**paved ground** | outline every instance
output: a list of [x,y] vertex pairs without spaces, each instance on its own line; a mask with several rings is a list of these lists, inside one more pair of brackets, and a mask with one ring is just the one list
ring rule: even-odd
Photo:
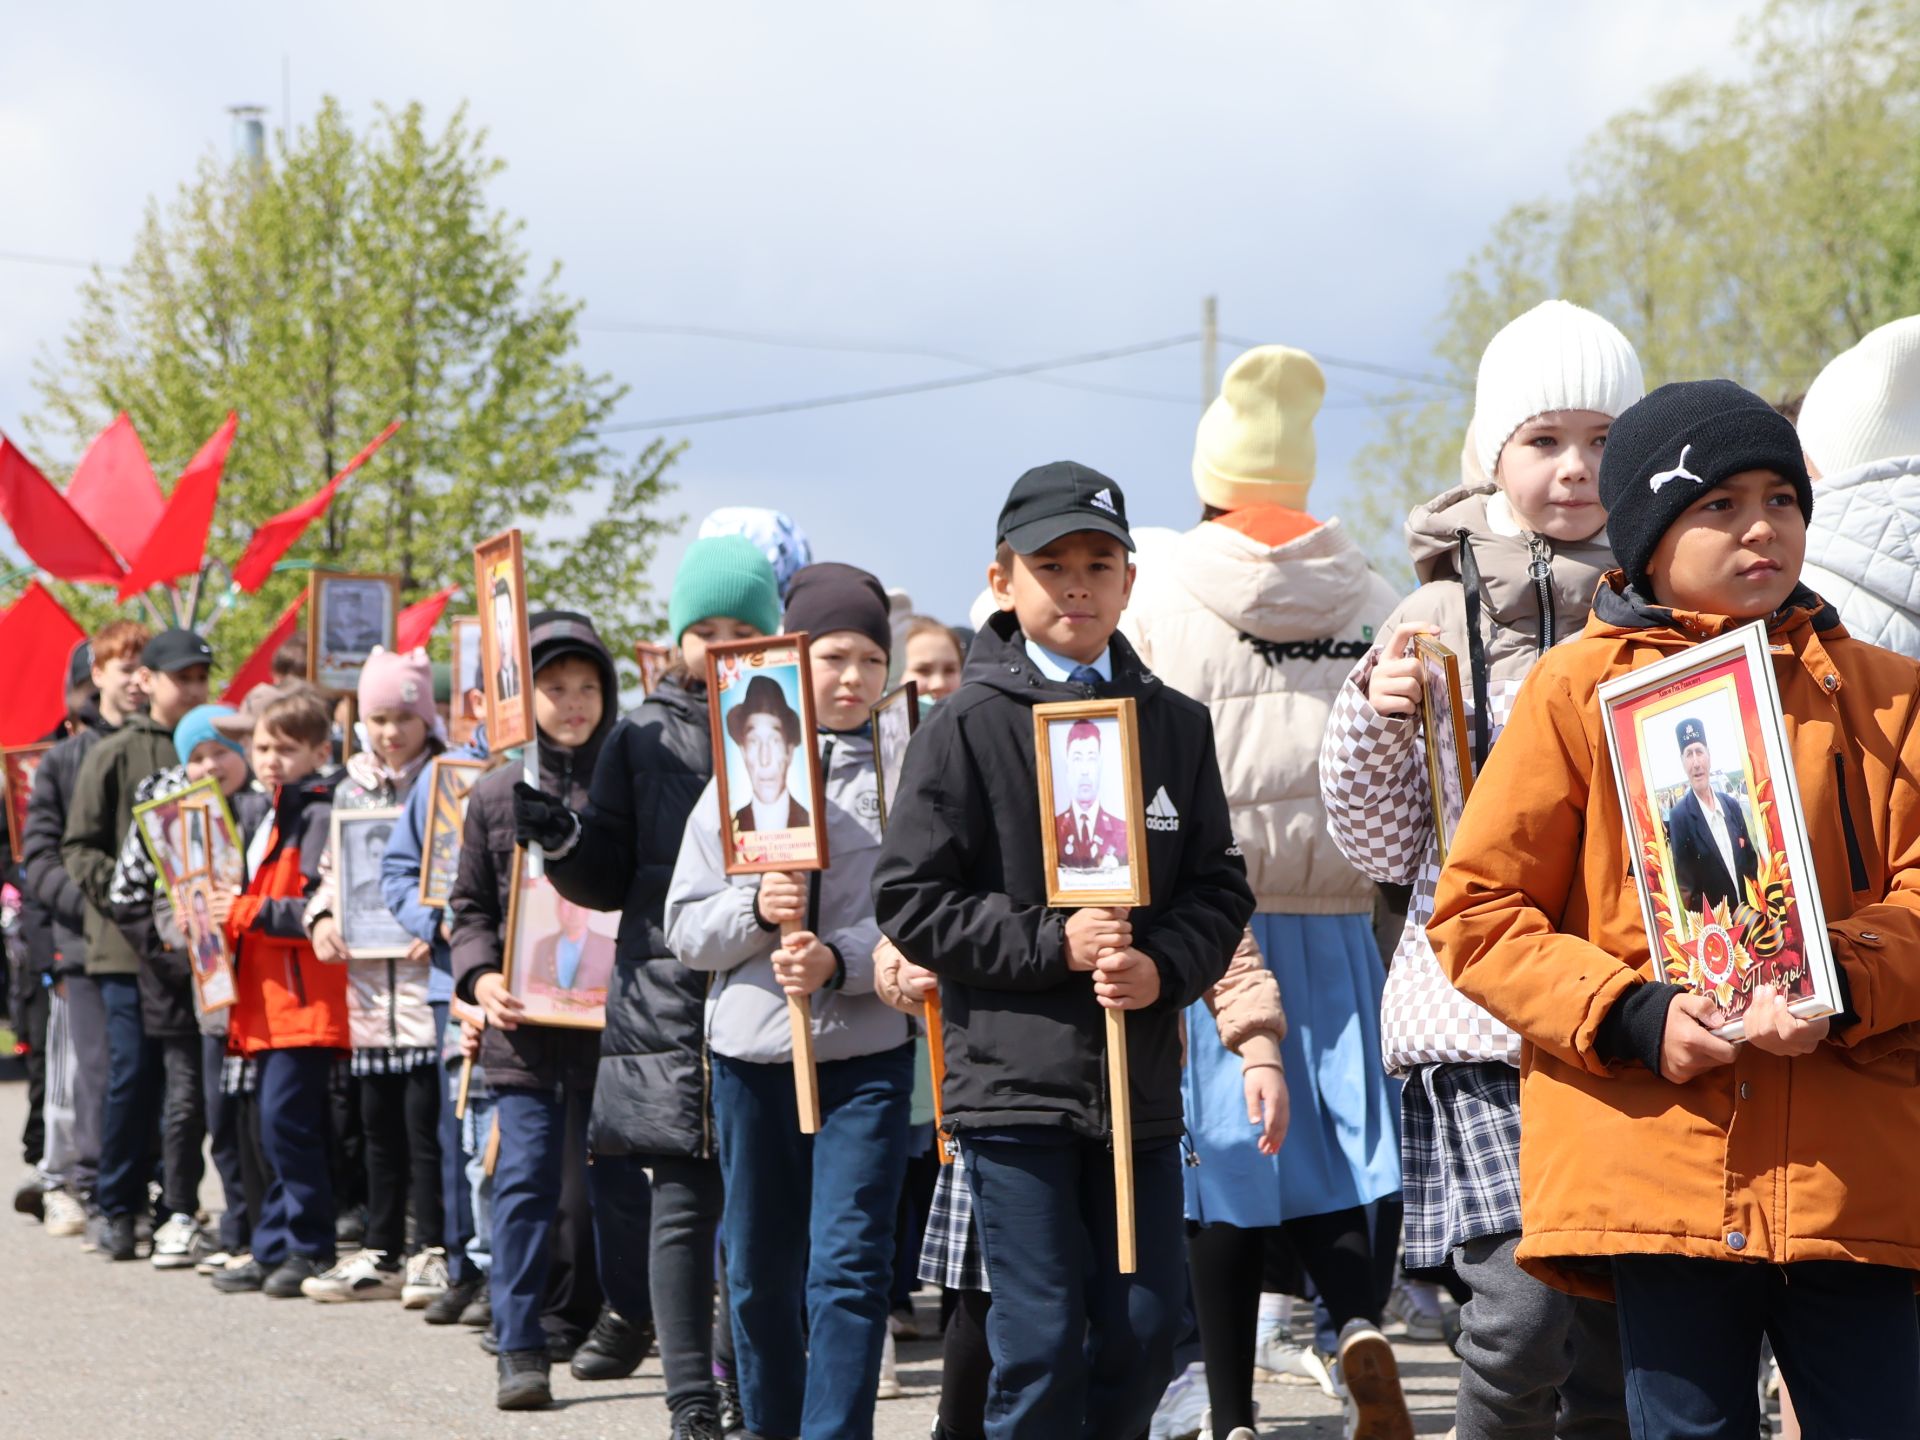
[[[657,1360],[626,1382],[587,1386],[556,1370],[556,1408],[539,1414],[503,1415],[491,1409],[492,1363],[465,1327],[431,1327],[393,1303],[338,1307],[219,1294],[192,1272],[155,1272],[144,1261],[114,1266],[8,1212],[0,1222],[0,1435],[148,1440],[156,1433],[332,1440],[337,1437],[581,1440],[590,1437],[651,1440],[668,1435]],[[899,1370],[907,1395],[878,1405],[876,1434],[884,1440],[925,1437],[933,1415],[940,1361],[934,1343],[903,1345]],[[1422,1435],[1441,1435],[1450,1423],[1456,1362],[1442,1346],[1396,1343]],[[1338,1407],[1311,1387],[1262,1383],[1256,1391],[1263,1415],[1262,1437],[1339,1437]],[[0,1138],[11,1156],[24,1112],[24,1085],[0,1082]],[[14,1175],[0,1171],[11,1194]]]

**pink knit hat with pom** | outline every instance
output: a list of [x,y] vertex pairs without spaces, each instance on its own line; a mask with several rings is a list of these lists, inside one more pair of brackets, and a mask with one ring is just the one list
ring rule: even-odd
[[425,649],[416,649],[404,656],[376,647],[363,666],[358,688],[358,705],[361,718],[383,711],[410,711],[425,720],[430,733],[445,739],[443,726],[435,706],[432,667]]

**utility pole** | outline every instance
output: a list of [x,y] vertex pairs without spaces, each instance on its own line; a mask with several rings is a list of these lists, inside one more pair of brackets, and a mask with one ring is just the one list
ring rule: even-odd
[[1218,394],[1218,343],[1217,298],[1211,295],[1203,298],[1201,349],[1202,377],[1202,409],[1206,408]]

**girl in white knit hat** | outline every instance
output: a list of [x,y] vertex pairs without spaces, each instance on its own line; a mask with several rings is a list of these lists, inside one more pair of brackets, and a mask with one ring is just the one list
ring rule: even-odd
[[1617,1335],[1609,1306],[1570,1298],[1525,1275],[1513,1262],[1520,1230],[1518,1038],[1450,986],[1425,939],[1439,867],[1420,716],[1422,674],[1408,651],[1415,634],[1434,634],[1461,659],[1468,729],[1476,767],[1485,760],[1527,671],[1546,647],[1580,632],[1601,575],[1614,566],[1598,496],[1599,459],[1612,419],[1642,396],[1642,371],[1632,346],[1612,324],[1580,307],[1556,299],[1522,314],[1493,337],[1482,358],[1460,485],[1414,510],[1406,523],[1409,549],[1422,586],[1385,622],[1384,638],[1353,668],[1333,708],[1320,755],[1321,790],[1336,844],[1361,871],[1381,883],[1414,883],[1414,898],[1386,986],[1382,1017],[1386,1065],[1405,1080],[1400,1110],[1408,1272],[1455,1270],[1472,1294],[1462,1313],[1457,1429],[1460,1439],[1627,1435]]

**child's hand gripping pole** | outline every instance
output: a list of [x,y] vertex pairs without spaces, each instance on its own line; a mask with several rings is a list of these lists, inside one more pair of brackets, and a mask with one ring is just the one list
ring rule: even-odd
[[[817,1071],[814,1053],[810,996],[788,993],[787,998],[793,1057],[793,1066],[799,1124],[802,1134],[816,1134],[820,1128],[820,1106]],[[804,920],[783,920],[780,926],[783,945],[795,934],[806,929]]]
[[1122,1274],[1136,1273],[1137,1262],[1130,1081],[1125,1010],[1151,1003],[1158,993],[1158,971],[1147,957],[1131,947],[1132,931],[1127,909],[1090,906],[1075,912],[1065,924],[1069,968],[1094,973],[1096,997],[1105,1012],[1109,1108],[1114,1165],[1118,1271]]

